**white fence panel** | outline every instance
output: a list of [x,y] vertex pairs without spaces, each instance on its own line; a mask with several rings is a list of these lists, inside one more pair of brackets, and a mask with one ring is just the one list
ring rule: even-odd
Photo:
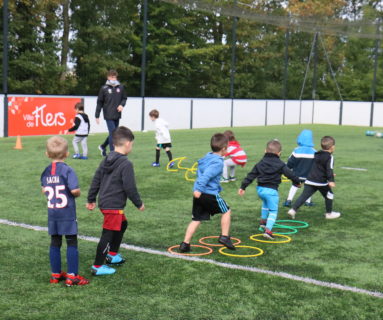
[[286,100],[285,105],[285,124],[298,124],[299,122],[300,103],[299,100]]
[[311,124],[313,120],[313,102],[312,100],[308,100],[306,101],[301,101],[300,107],[301,111],[301,120],[300,120],[302,124]]
[[136,97],[132,98],[128,97],[125,108],[124,109],[121,120],[121,125],[123,125],[129,128],[133,131],[141,131],[142,103],[142,98]]
[[383,102],[379,102],[381,103],[375,103],[374,106],[374,113],[373,126],[376,127],[383,127]]
[[370,122],[370,117],[371,103],[369,102],[344,102],[343,105],[343,114],[342,125],[346,125],[369,126]]
[[279,125],[283,124],[283,108],[284,104],[283,100],[268,100],[267,107],[267,125]]
[[266,104],[266,100],[234,100],[233,125],[234,127],[239,126],[237,127],[246,126],[261,126],[265,125]]
[[193,127],[196,128],[228,127],[230,126],[231,112],[231,99],[193,99]]
[[315,101],[314,106],[314,119],[313,123],[320,124],[339,124],[340,101]]
[[160,117],[167,121],[170,129],[186,129],[190,128],[190,117],[191,99],[175,98],[145,98],[145,130],[154,130],[154,126],[148,115],[152,109],[156,109],[160,112]]

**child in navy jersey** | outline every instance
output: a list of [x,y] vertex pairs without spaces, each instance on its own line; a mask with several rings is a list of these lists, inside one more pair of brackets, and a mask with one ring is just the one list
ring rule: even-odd
[[[64,279],[67,286],[80,285],[85,285],[89,283],[88,280],[78,275],[78,259],[77,232],[76,208],[75,197],[81,196],[77,177],[73,169],[67,165],[64,161],[69,155],[67,142],[64,138],[57,136],[47,139],[46,150],[46,154],[53,162],[42,172],[41,179],[42,192],[47,196],[48,216],[48,232],[51,237],[51,242],[49,255],[52,272],[50,283],[57,283]],[[67,244],[67,259],[68,271],[66,274],[61,268],[61,248],[63,235],[65,236]]]

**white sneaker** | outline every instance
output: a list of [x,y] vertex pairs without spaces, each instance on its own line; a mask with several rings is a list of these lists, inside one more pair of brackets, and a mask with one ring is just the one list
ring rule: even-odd
[[335,219],[340,217],[341,215],[341,213],[339,212],[332,212],[330,213],[326,213],[325,215],[326,219]]
[[295,219],[296,211],[294,209],[290,209],[287,213],[290,217],[291,219]]

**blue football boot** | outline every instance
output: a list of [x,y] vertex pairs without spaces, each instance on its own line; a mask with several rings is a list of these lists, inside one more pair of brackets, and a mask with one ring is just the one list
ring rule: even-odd
[[124,263],[125,261],[120,254],[115,255],[113,256],[109,254],[106,257],[106,263],[109,265],[120,265]]
[[113,274],[117,271],[116,270],[106,265],[102,265],[101,267],[97,268],[93,266],[91,267],[91,271],[93,275],[97,276],[104,275],[108,275]]

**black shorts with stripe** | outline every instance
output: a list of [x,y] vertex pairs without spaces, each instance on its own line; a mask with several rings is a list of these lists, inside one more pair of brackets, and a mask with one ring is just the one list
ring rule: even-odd
[[157,146],[157,148],[167,149],[165,148],[170,148],[172,147],[172,143],[161,143],[163,144],[159,144],[155,145]]
[[228,212],[230,208],[225,201],[221,198],[219,194],[218,195],[214,195],[202,193],[199,199],[193,197],[192,220],[195,221],[205,221],[210,220],[210,216],[212,216],[216,214],[220,214]]

